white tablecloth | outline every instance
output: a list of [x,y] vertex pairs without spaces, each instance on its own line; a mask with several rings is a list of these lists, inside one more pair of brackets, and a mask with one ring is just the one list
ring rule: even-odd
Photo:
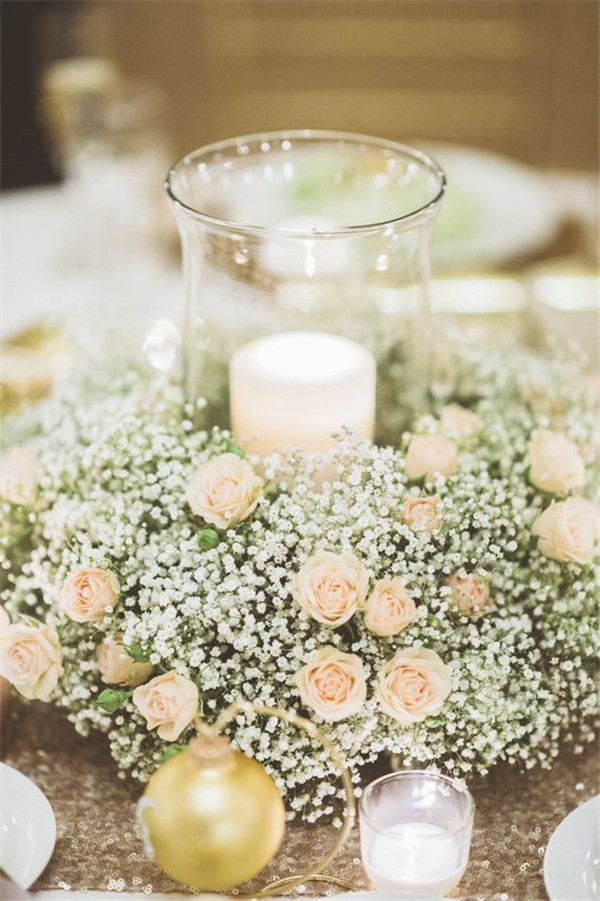
[[155,245],[132,242],[131,247],[125,247],[118,234],[111,246],[112,235],[103,235],[102,242],[105,259],[87,260],[83,258],[86,223],[79,220],[70,205],[68,193],[59,187],[46,187],[4,193],[1,204],[2,240],[2,309],[1,336],[5,337],[41,319],[69,319],[73,325],[105,325],[112,320],[122,328],[129,324],[150,322],[158,316],[170,316],[179,322],[182,310],[183,284],[179,266]]

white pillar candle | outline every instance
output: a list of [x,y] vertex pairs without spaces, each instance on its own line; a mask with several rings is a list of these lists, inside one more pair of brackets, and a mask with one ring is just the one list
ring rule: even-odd
[[440,898],[453,889],[459,882],[466,867],[466,862],[460,863],[459,847],[454,837],[441,827],[423,822],[401,822],[387,828],[385,833],[373,832],[370,850],[363,860],[367,874],[375,888],[420,893]]
[[234,353],[230,363],[230,398],[232,426],[236,439],[254,453],[266,455],[286,445],[295,445],[306,451],[324,452],[334,443],[332,435],[344,426],[350,428],[360,437],[372,439],[374,431],[376,366],[373,354],[356,342],[334,334],[298,331],[276,334],[249,342]]

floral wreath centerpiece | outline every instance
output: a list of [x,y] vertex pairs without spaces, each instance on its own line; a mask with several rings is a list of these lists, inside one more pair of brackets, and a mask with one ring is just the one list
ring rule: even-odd
[[[357,354],[341,376],[303,387],[334,410],[355,383],[362,426],[338,434],[328,448],[258,448],[239,427],[258,397],[271,398],[280,413],[271,424],[275,434],[289,413],[262,354],[241,380],[233,365],[236,328],[247,345],[257,341],[247,321],[208,327],[189,297],[184,374],[156,372],[170,356],[155,334],[145,348],[154,370],[134,358],[84,370],[46,401],[6,424],[11,445],[2,459],[3,569],[0,671],[24,697],[54,701],[65,709],[78,731],[103,730],[121,770],[146,781],[163,760],[186,746],[198,713],[212,720],[240,696],[268,706],[298,710],[325,724],[360,781],[360,768],[386,754],[396,754],[403,764],[434,765],[466,778],[503,760],[522,765],[550,764],[564,739],[580,748],[592,738],[598,646],[596,587],[597,511],[590,497],[597,469],[594,393],[576,351],[536,352],[521,346],[446,334],[436,342],[427,412],[413,390],[394,403],[402,379],[422,377],[423,359],[413,360],[407,348],[423,330],[422,315],[406,316],[406,305],[422,288],[422,271],[390,284],[394,252],[406,264],[424,221],[383,222],[357,237],[327,225],[322,244],[302,230],[281,238],[220,223],[213,228],[186,207],[184,229],[209,230],[202,240],[186,232],[185,245],[210,284],[219,275],[235,281],[230,311],[244,311],[243,291],[271,291],[283,304],[274,314],[304,316],[325,311],[331,335],[330,282],[346,274],[350,240],[362,262],[366,294],[374,303],[369,368]],[[311,820],[336,814],[336,793],[329,760],[305,736],[242,712],[229,729],[236,746],[262,762],[284,792],[291,810]],[[341,178],[350,193],[379,177],[408,177],[386,142],[360,154],[360,174]],[[253,141],[240,138],[235,151],[246,183]],[[302,419],[312,437],[331,424],[318,424],[308,403]],[[293,140],[284,136],[277,147],[285,165]],[[228,158],[222,147],[210,156],[219,171]],[[288,373],[286,387],[301,400],[306,397]],[[283,268],[294,273],[295,293],[281,280]],[[249,419],[267,424],[262,402]],[[274,141],[264,139],[257,150],[268,158]],[[255,314],[270,320],[263,296]],[[215,187],[196,159],[193,170]],[[304,359],[305,368],[319,372],[319,361]],[[331,153],[322,165],[327,178],[333,166]]]

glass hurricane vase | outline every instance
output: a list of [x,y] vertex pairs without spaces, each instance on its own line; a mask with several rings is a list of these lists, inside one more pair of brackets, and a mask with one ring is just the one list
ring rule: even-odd
[[347,426],[362,437],[394,443],[411,416],[426,404],[429,378],[430,329],[428,295],[430,229],[445,189],[445,176],[437,164],[423,152],[384,140],[337,132],[297,131],[239,137],[191,152],[169,171],[166,186],[180,231],[186,287],[184,338],[185,387],[189,399],[206,398],[209,422],[233,428],[236,439],[250,451],[265,454],[289,444],[311,451],[324,451],[332,442],[332,434]]

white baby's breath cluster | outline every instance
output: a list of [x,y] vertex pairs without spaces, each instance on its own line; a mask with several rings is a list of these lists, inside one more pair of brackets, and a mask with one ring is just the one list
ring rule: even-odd
[[[244,460],[226,432],[197,426],[200,410],[183,404],[178,385],[154,382],[138,370],[80,379],[13,425],[26,438],[27,468],[21,476],[14,462],[2,492],[4,604],[13,625],[2,624],[2,672],[35,697],[46,657],[28,655],[42,621],[53,634],[46,644],[55,698],[82,734],[93,727],[105,730],[120,768],[143,780],[192,734],[196,710],[211,720],[237,697],[300,710],[325,724],[359,779],[359,769],[384,754],[397,754],[404,764],[434,765],[466,778],[504,759],[527,767],[550,764],[564,739],[580,747],[592,738],[598,641],[593,509],[588,501],[596,469],[593,392],[574,354],[557,353],[543,357],[521,348],[496,348],[456,340],[443,348],[434,385],[434,412],[418,421],[393,449],[342,436],[327,458],[325,482],[317,472],[323,465],[292,453],[258,461]],[[273,722],[240,714],[231,732],[237,746],[265,764],[285,793],[290,810],[312,819],[334,813],[338,790],[328,758],[306,736]],[[63,659],[56,658],[56,635]]]

